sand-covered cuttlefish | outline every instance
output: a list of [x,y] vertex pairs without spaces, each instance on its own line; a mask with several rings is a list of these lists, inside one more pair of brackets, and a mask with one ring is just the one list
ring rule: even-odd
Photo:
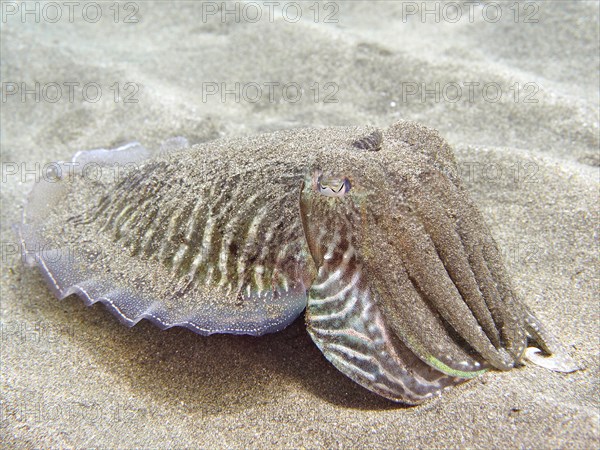
[[77,152],[71,162],[58,164],[53,173],[36,184],[25,209],[21,233],[28,262],[37,264],[59,299],[75,293],[88,304],[102,302],[129,327],[146,318],[162,328],[186,327],[199,334],[225,333],[259,335],[284,329],[304,311],[308,333],[327,359],[352,380],[383,397],[407,404],[419,404],[445,389],[492,369],[509,370],[526,358],[555,371],[571,372],[578,369],[561,344],[541,325],[511,287],[498,250],[480,214],[461,183],[452,149],[435,131],[412,122],[399,122],[383,130],[372,127],[348,127],[281,131],[247,138],[224,139],[189,147],[183,137],[169,140],[154,154],[135,142],[110,150],[100,149]]

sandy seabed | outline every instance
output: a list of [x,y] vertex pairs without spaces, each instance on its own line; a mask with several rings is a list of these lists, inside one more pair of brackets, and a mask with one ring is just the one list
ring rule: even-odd
[[[2,2],[1,57],[2,258],[0,442],[4,448],[63,447],[308,447],[437,447],[598,448],[599,283],[598,262],[598,130],[599,86],[598,2],[527,2],[511,8],[512,2],[499,2],[502,16],[490,7],[463,8],[461,19],[441,2],[438,17],[421,12],[421,2],[343,2],[300,2],[301,19],[292,8],[270,12],[264,3],[229,5],[234,13],[222,18],[215,2],[134,2],[128,7],[102,2],[100,18],[84,1],[70,19],[68,7],[59,2],[60,20],[47,4],[31,2],[33,14],[22,16],[17,2]],[[100,305],[88,308],[75,296],[58,303],[37,272],[22,265],[13,225],[18,224],[26,196],[46,163],[67,159],[77,150],[110,146],[135,138],[152,149],[169,136],[185,136],[193,143],[293,127],[371,124],[384,127],[400,119],[410,119],[438,129],[454,146],[464,179],[500,245],[519,294],[586,369],[572,374],[557,374],[529,364],[507,373],[491,372],[451,390],[426,405],[403,409],[354,384],[326,361],[307,335],[301,318],[283,332],[259,338],[227,336],[202,337],[182,329],[162,331],[145,322],[128,330]],[[261,21],[254,21],[256,9],[263,11]]]

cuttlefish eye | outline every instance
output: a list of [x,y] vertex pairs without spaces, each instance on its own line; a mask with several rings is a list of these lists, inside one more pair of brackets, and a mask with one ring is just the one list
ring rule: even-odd
[[324,176],[321,172],[315,172],[315,189],[322,195],[330,197],[342,197],[349,191],[351,186],[350,181],[345,177]]

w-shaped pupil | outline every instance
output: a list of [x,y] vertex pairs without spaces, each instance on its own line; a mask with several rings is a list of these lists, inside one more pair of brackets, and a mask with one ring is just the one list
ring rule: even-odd
[[329,178],[321,176],[318,179],[317,184],[319,191],[322,195],[329,196],[340,197],[346,194],[350,189],[350,184],[347,178]]

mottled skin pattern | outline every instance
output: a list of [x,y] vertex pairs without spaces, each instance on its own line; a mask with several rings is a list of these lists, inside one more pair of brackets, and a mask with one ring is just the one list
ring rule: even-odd
[[[531,338],[551,357],[528,351],[529,358],[554,370],[571,371],[577,369],[564,350],[515,295],[503,267],[500,254],[482,218],[462,186],[451,149],[434,131],[410,122],[400,122],[383,131],[368,127],[293,130],[234,140],[221,140],[188,148],[159,153],[149,157],[141,147],[113,150],[111,163],[130,163],[125,174],[104,170],[101,177],[65,176],[58,182],[37,184],[25,212],[22,234],[29,259],[37,263],[59,299],[75,292],[88,303],[103,302],[128,326],[147,318],[163,328],[181,325],[202,334],[225,333],[258,335],[283,329],[305,310],[308,332],[327,358],[341,371],[366,388],[395,401],[417,405],[447,388],[491,369],[509,370],[520,363]],[[79,152],[75,162],[93,158],[108,159],[103,152]]]

